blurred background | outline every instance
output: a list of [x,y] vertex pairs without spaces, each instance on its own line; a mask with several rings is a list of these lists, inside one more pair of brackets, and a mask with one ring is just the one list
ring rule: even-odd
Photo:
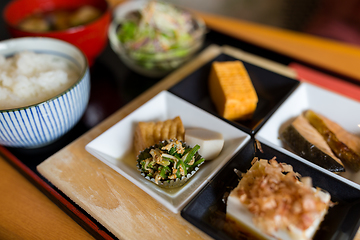
[[270,0],[195,0],[167,0],[179,5],[192,8],[198,10],[240,19],[290,30],[303,32],[323,37],[341,41],[351,44],[360,45],[360,0],[347,0],[343,1],[333,0]]
[[[217,14],[229,17],[266,25],[310,34],[347,43],[358,46],[360,45],[360,0],[346,0],[342,1],[334,0],[261,0],[164,0],[181,6],[209,13]],[[114,6],[125,0],[107,0]],[[0,6],[2,10],[8,1],[0,0]],[[0,32],[1,39],[9,37],[6,33]],[[4,25],[1,20],[0,25]]]
[[343,1],[333,0],[262,0],[166,0],[184,7],[188,7],[197,10],[239,19],[275,27],[312,34],[318,36],[340,41],[359,46],[360,44],[360,0],[347,0]]

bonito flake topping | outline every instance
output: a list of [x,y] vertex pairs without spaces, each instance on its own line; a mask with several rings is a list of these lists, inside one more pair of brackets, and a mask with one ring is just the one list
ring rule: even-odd
[[305,230],[309,228],[324,210],[327,210],[329,206],[329,200],[322,199],[321,195],[315,193],[322,190],[313,188],[311,182],[311,178],[305,178],[303,182],[299,180],[300,175],[293,171],[292,166],[284,163],[278,163],[275,158],[268,161],[263,159],[260,160],[254,159],[253,165],[243,177],[239,183],[239,185],[235,190],[240,201],[253,215],[253,222],[266,233],[270,234],[280,229],[286,229],[288,225],[296,226],[298,229]]

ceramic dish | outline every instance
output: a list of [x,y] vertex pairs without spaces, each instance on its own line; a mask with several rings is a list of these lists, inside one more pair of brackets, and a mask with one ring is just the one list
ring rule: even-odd
[[[139,50],[129,49],[126,45],[119,41],[118,32],[119,29],[127,18],[129,13],[143,9],[146,5],[148,1],[146,0],[133,0],[118,5],[113,11],[114,20],[112,22],[109,27],[108,35],[111,48],[117,53],[121,60],[131,69],[145,76],[156,78],[164,76],[191,59],[201,48],[205,39],[206,27],[202,19],[196,15],[192,14],[193,31],[191,35],[193,39],[189,45],[184,46],[161,52],[154,52],[147,50]],[[188,12],[187,11],[178,7],[174,6],[182,11]]]
[[83,115],[88,104],[90,93],[90,78],[89,67],[85,55],[78,48],[73,45],[61,40],[51,38],[39,37],[25,37],[6,40],[0,42],[0,54],[6,57],[10,57],[17,53],[28,51],[52,55],[56,59],[62,59],[66,61],[69,66],[79,73],[78,79],[66,89],[54,96],[38,102],[34,102],[20,107],[0,109],[0,144],[6,146],[24,148],[37,148],[45,146],[57,140],[71,130],[79,121]]
[[279,138],[279,132],[297,116],[304,111],[310,109],[323,115],[337,123],[349,132],[354,134],[360,137],[360,103],[345,97],[329,91],[308,83],[303,82],[294,92],[271,117],[263,127],[258,132],[255,137],[259,140],[313,167],[318,169],[333,177],[343,181],[360,190],[360,172],[351,175],[348,171],[339,175],[330,172],[295,154],[284,146],[282,142]]
[[[23,0],[14,0],[9,2],[4,9],[3,14],[3,18],[8,30],[12,37],[45,37],[61,39],[74,45],[81,49],[87,58],[90,66],[92,66],[94,62],[107,45],[107,30],[111,20],[110,4],[105,0]],[[98,18],[90,23],[75,27],[54,31],[27,31],[19,28],[18,24],[27,17],[37,13],[59,10],[67,10],[78,9],[81,7],[88,5],[93,6],[102,12]],[[60,18],[65,22],[64,18]]]
[[[244,132],[236,128],[183,100],[164,90],[129,115],[92,141],[86,146],[86,150],[112,168],[121,174],[140,188],[175,213],[179,212],[182,208],[233,156],[237,152],[249,141],[250,136]],[[204,163],[196,174],[182,187],[173,189],[164,189],[145,179],[136,168],[136,159],[132,149],[133,143],[132,143],[135,126],[138,121],[162,121],[180,116],[185,128],[198,127],[220,132],[223,136],[225,141],[224,146],[219,156],[215,159]]]
[[225,197],[238,183],[238,177],[234,171],[235,168],[245,173],[251,166],[251,162],[254,156],[266,159],[270,159],[276,155],[278,162],[284,162],[292,165],[294,170],[304,176],[308,176],[312,177],[313,185],[319,187],[328,191],[332,196],[331,200],[338,204],[330,208],[313,240],[322,239],[353,239],[360,224],[360,191],[325,173],[266,145],[261,142],[263,153],[255,151],[253,139],[215,176],[214,178],[181,212],[182,217],[215,239],[227,240],[232,239],[225,231],[224,224],[226,209]]
[[[254,134],[266,121],[277,108],[291,93],[295,89],[299,83],[299,81],[257,66],[242,60],[257,93],[259,101],[254,114],[251,120],[243,121],[227,121],[249,134]],[[238,59],[225,54],[221,54],[210,61],[189,75],[180,82],[169,89],[169,91],[216,116],[219,116],[208,92],[208,79],[212,63],[215,61],[233,61]]]

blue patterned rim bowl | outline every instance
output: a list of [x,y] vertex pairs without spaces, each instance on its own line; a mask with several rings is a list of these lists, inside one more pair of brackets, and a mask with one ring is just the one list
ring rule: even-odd
[[6,57],[10,57],[16,53],[24,51],[32,51],[36,53],[44,53],[54,55],[58,57],[65,58],[78,73],[80,77],[69,88],[57,95],[47,100],[30,105],[12,109],[0,109],[0,145],[11,147],[26,148],[36,148],[44,146],[55,141],[74,127],[78,122],[84,113],[87,106],[90,94],[90,79],[88,63],[84,54],[78,48],[71,44],[64,41],[52,38],[38,37],[23,37],[0,41],[0,54]]

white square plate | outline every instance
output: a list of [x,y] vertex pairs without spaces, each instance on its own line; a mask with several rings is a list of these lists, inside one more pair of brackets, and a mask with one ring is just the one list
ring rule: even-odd
[[299,86],[293,93],[278,109],[269,119],[255,136],[256,139],[307,164],[320,170],[353,186],[358,189],[360,189],[360,172],[353,174],[347,172],[337,175],[318,166],[286,149],[279,138],[280,134],[280,131],[299,115],[306,110],[311,109],[323,115],[333,121],[337,123],[350,133],[360,136],[360,103],[345,97],[308,83],[302,82]]
[[[191,199],[232,157],[237,152],[250,140],[250,136],[244,132],[199,108],[166,91],[163,91],[157,95],[99,136],[86,145],[86,150],[113,169],[121,174],[151,196],[157,200],[173,212],[178,213]],[[219,132],[223,135],[225,141],[223,149],[218,157],[210,161],[205,162],[200,168],[198,172],[182,187],[173,189],[164,189],[145,179],[136,168],[136,158],[132,151],[133,143],[133,135],[137,122],[142,121],[162,121],[176,117],[180,116],[185,128],[199,127]]]

